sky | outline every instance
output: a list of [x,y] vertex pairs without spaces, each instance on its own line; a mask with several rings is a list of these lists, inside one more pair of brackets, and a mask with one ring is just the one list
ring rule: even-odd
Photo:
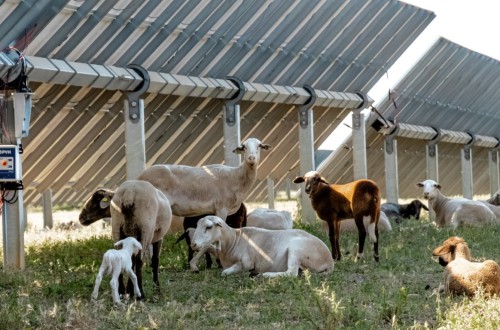
[[[403,2],[435,12],[436,17],[405,52],[372,89],[368,93],[376,106],[387,94],[388,90],[393,88],[397,83],[435,42],[438,38],[443,37],[462,46],[500,61],[500,0],[403,0]],[[350,129],[341,124],[337,130],[327,139],[320,149],[336,149],[344,140]],[[350,125],[351,121],[350,116],[344,121]]]

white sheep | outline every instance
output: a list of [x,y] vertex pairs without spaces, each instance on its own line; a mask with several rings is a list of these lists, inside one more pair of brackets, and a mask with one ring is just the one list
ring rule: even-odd
[[134,237],[128,237],[113,244],[116,247],[121,247],[121,250],[111,249],[104,253],[102,262],[97,275],[93,292],[91,296],[93,300],[97,299],[100,285],[103,275],[111,275],[111,279],[110,283],[113,300],[115,304],[122,305],[119,295],[118,288],[118,280],[119,276],[125,273],[131,279],[136,297],[141,297],[141,293],[138,284],[137,278],[132,269],[132,257],[140,253],[142,246]]
[[500,267],[494,260],[487,260],[483,262],[472,262],[470,251],[467,244],[463,238],[459,237],[450,237],[440,246],[434,249],[433,256],[438,256],[440,265],[445,267],[444,282],[444,286],[445,292],[449,294],[466,295],[472,298],[479,290],[484,290],[486,295],[500,295]]
[[199,220],[192,242],[193,250],[205,246],[215,245],[223,269],[222,274],[224,276],[244,271],[250,271],[255,274],[261,274],[265,277],[290,276],[297,276],[299,271],[307,269],[312,272],[326,274],[333,270],[333,259],[327,246],[318,238],[302,230],[297,229],[281,230],[270,230],[252,227],[244,227],[240,229],[234,229],[230,227],[220,218],[216,216],[208,216]]
[[[190,217],[209,214],[213,214],[225,220],[229,214],[235,214],[254,183],[257,176],[257,170],[260,159],[260,149],[267,150],[271,149],[271,145],[263,144],[257,138],[249,138],[232,152],[243,155],[243,161],[239,166],[235,167],[225,165],[215,164],[198,167],[171,164],[163,165],[154,165],[147,169],[139,175],[138,179],[150,182],[165,194],[170,202],[173,214],[179,216]],[[197,260],[207,251],[208,246],[200,249],[195,259]]]
[[[392,226],[386,214],[382,211],[380,211],[380,214],[378,226],[379,232],[387,232],[392,231]],[[358,231],[357,227],[353,218],[340,221],[340,232],[344,232],[357,233]],[[370,216],[363,216],[363,223],[367,231],[370,223]],[[328,232],[328,225],[323,221],[322,227],[324,231]]]
[[277,210],[265,208],[257,208],[251,212],[247,216],[247,227],[257,227],[267,229],[274,230],[293,229],[293,220],[290,212],[283,210]]
[[[151,265],[153,270],[153,281],[156,287],[159,288],[158,270],[159,266],[159,259],[163,238],[169,229],[172,221],[172,214],[169,201],[166,196],[149,182],[137,180],[130,180],[122,183],[115,192],[110,202],[111,204],[110,211],[112,219],[112,235],[115,242],[126,237],[135,237],[139,239],[143,247],[148,247],[152,245]],[[137,276],[141,294],[144,298],[144,292],[142,286],[142,263],[143,252],[137,255],[134,260],[134,269]]]
[[463,224],[467,224],[477,226],[481,226],[488,223],[492,223],[496,221],[496,216],[484,203],[463,198],[459,198],[451,199],[442,194],[440,190],[441,186],[436,182],[432,180],[425,180],[425,181],[417,183],[417,186],[423,188],[423,192],[424,198],[429,200],[432,207],[436,214],[436,225],[440,227],[449,226],[454,229]]

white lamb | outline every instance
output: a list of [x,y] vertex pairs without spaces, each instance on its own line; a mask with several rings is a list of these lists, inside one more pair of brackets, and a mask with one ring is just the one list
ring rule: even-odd
[[116,248],[122,246],[121,250],[111,249],[105,252],[103,256],[103,260],[97,275],[93,292],[91,297],[95,301],[98,297],[98,292],[103,275],[111,275],[112,277],[110,283],[113,300],[116,305],[123,305],[120,300],[118,289],[118,279],[119,275],[126,273],[132,281],[134,290],[136,297],[141,297],[141,293],[138,285],[137,278],[132,269],[132,257],[138,254],[142,250],[142,246],[134,237],[128,237],[113,244]]
[[496,220],[496,216],[484,203],[463,198],[452,199],[445,196],[440,192],[441,186],[436,182],[432,180],[426,180],[417,184],[418,187],[422,187],[423,189],[424,198],[429,200],[433,209],[436,214],[436,218],[435,222],[438,227],[449,226],[453,229],[457,228],[460,225],[467,224],[475,226],[480,226],[497,221]]
[[255,227],[273,230],[293,229],[293,220],[290,212],[264,208],[257,208],[251,212],[247,216],[247,227]]
[[334,266],[331,254],[327,246],[318,238],[302,230],[297,229],[281,230],[270,230],[252,227],[245,227],[238,229],[230,228],[221,218],[214,216],[208,216],[199,220],[193,239],[192,246],[195,250],[201,247],[214,245],[223,268],[222,276],[224,276],[244,271],[250,271],[255,274],[261,274],[265,277],[290,276],[297,276],[299,271],[307,269],[312,272],[325,274],[331,272]]

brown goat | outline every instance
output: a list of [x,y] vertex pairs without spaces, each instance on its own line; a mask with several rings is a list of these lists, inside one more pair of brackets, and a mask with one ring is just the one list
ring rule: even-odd
[[292,182],[299,183],[305,182],[305,192],[310,196],[312,205],[319,218],[327,222],[329,230],[329,238],[332,248],[332,255],[335,260],[341,260],[341,255],[339,243],[340,221],[342,220],[354,218],[358,231],[359,242],[358,247],[358,259],[362,257],[366,235],[366,230],[363,224],[363,216],[370,216],[370,223],[368,230],[371,238],[374,242],[374,259],[379,262],[378,243],[378,226],[380,211],[380,202],[381,198],[379,189],[375,182],[364,179],[355,181],[344,185],[330,184],[315,171],[310,171],[302,177],[296,177]]

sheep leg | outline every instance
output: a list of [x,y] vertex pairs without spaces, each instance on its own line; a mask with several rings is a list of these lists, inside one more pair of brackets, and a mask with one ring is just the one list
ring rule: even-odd
[[358,232],[358,253],[356,259],[358,260],[362,258],[364,249],[364,245],[366,236],[366,230],[363,223],[363,216],[361,215],[357,215],[354,217]]
[[334,218],[334,220],[328,221],[329,233],[329,238],[332,249],[332,256],[334,260],[340,260],[341,256],[339,247],[338,242],[338,236],[339,228],[337,232],[335,225],[336,221]]
[[203,246],[190,261],[189,264],[191,271],[195,272],[199,272],[198,265],[199,260],[203,254],[205,254],[207,250],[207,246]]
[[91,296],[93,300],[96,300],[98,297],[98,292],[103,275],[106,268],[104,261],[101,265],[97,275],[93,292]]
[[[133,257],[132,256],[133,266],[132,268],[135,272],[135,274],[137,278],[138,285],[140,290],[141,296],[140,298],[144,299],[145,296],[144,293],[142,285],[142,269],[143,263],[142,258],[140,253]],[[127,283],[127,292],[131,297],[133,296],[135,292],[133,282],[131,278],[129,276]]]
[[293,251],[293,247],[291,252],[289,249],[288,254],[287,267],[287,271],[283,272],[266,272],[262,274],[263,277],[274,278],[272,277],[289,276],[298,276],[299,270],[299,261],[297,260],[296,253],[301,253],[298,251]]
[[243,267],[242,263],[239,262],[222,271],[221,275],[224,276],[235,274],[242,271],[243,269]]
[[129,268],[125,270],[127,273],[133,284],[134,293],[137,298],[139,298],[141,297],[141,293],[138,285],[138,281],[137,277],[134,273],[134,271],[130,268]]
[[118,279],[121,274],[121,269],[117,267],[112,270],[112,277],[110,283],[111,290],[113,299],[113,302],[117,305],[122,305],[121,301],[120,300],[118,289],[119,284],[118,283]]
[[162,241],[163,240],[159,240],[159,241],[153,243],[153,251],[151,263],[152,263],[153,281],[154,284],[157,291],[159,291],[160,286],[159,279],[159,273],[158,275],[159,269],[159,256],[161,251]]
[[379,238],[378,223],[376,223],[375,226],[375,232],[376,240],[374,243],[374,259],[377,263],[379,260]]

